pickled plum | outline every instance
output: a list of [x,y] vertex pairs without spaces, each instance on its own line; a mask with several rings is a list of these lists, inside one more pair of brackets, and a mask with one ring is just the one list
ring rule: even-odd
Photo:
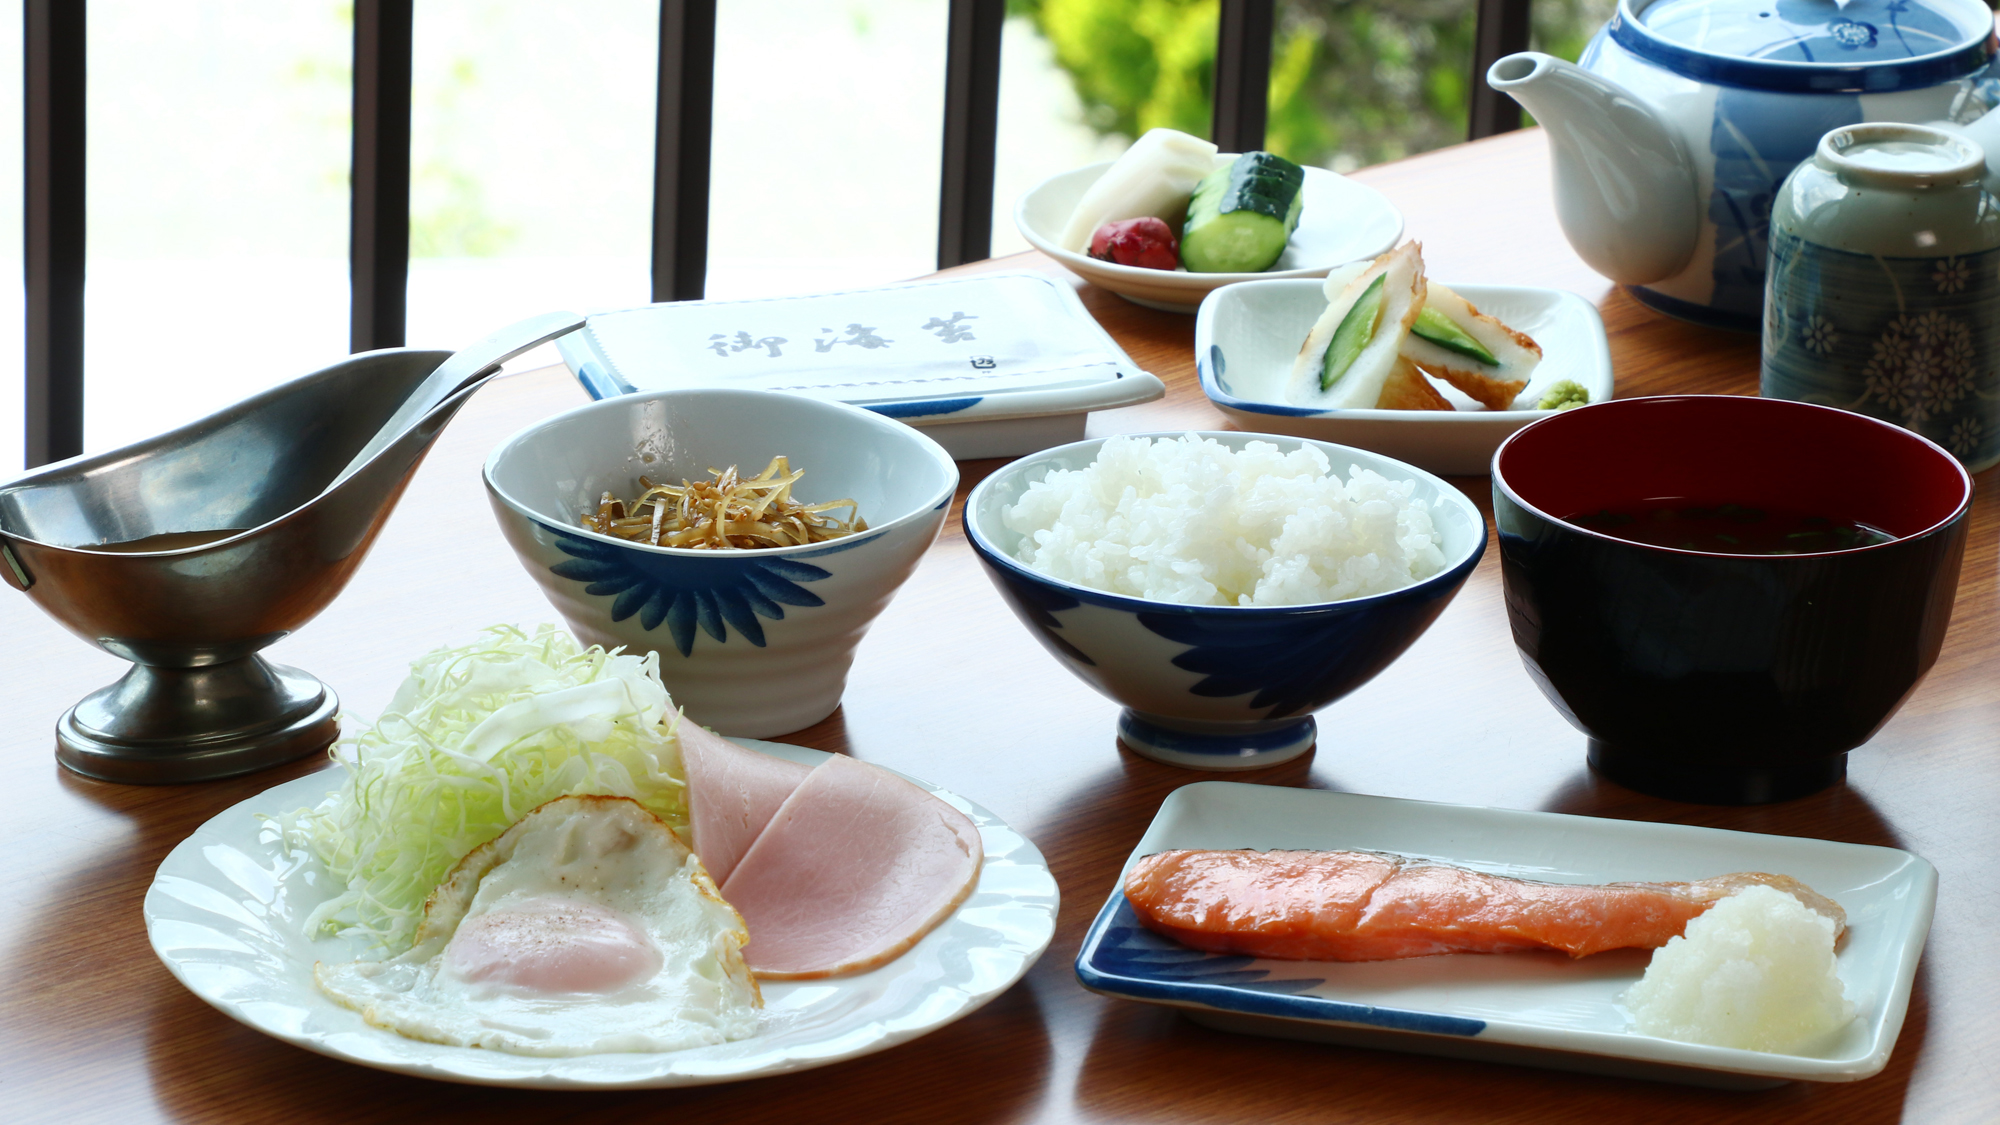
[[1178,241],[1171,227],[1159,218],[1147,216],[1107,223],[1097,228],[1090,241],[1089,257],[1124,265],[1173,271],[1179,264]]

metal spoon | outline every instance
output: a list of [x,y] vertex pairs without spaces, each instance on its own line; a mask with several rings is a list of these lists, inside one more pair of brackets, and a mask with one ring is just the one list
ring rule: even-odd
[[454,353],[420,384],[367,444],[328,483],[322,493],[331,492],[399,438],[411,426],[475,380],[496,373],[505,360],[582,327],[586,319],[571,312],[551,312],[511,324]]

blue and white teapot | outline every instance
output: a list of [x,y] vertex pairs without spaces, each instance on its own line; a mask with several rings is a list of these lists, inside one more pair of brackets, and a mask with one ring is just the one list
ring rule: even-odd
[[1864,121],[1927,123],[1953,129],[2000,155],[2000,80],[1993,13],[1979,0],[1624,0],[1575,65],[1535,51],[1502,57],[1488,72],[1489,85],[1514,97],[1547,129],[1551,144],[1558,216],[1569,241],[1586,262],[1656,310],[1700,323],[1756,331],[1761,324],[1771,203],[1781,183],[1831,129]]

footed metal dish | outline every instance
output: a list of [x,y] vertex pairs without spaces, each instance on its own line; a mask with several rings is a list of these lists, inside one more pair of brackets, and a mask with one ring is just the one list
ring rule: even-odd
[[57,759],[72,771],[109,781],[160,784],[195,782],[246,773],[321,751],[339,734],[336,693],[307,672],[269,663],[257,652],[300,627],[333,600],[358,567],[419,462],[448,420],[506,359],[578,326],[582,318],[559,312],[516,324],[461,352],[391,349],[356,355],[167,433],[109,452],[78,457],[34,470],[0,487],[0,576],[81,639],[135,665],[123,678],[76,703],[57,722]]

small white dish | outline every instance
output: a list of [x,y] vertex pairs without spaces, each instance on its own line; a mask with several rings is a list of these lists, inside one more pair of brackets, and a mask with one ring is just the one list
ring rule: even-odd
[[1439,389],[1460,408],[1454,412],[1374,409],[1327,411],[1287,404],[1283,392],[1299,350],[1326,305],[1322,281],[1264,279],[1218,289],[1203,301],[1196,319],[1195,352],[1201,387],[1215,405],[1247,429],[1305,437],[1368,449],[1446,476],[1488,474],[1493,453],[1506,437],[1546,413],[1531,408],[1557,381],[1572,380],[1586,388],[1593,403],[1612,397],[1614,382],[1607,337],[1597,309],[1575,293],[1543,288],[1452,284],[1451,288],[1482,310],[1535,339],[1544,354],[1512,410],[1489,411],[1448,386]]
[[[338,938],[311,939],[301,921],[331,893],[322,865],[304,854],[283,850],[265,817],[315,804],[335,785],[332,774],[323,771],[275,787],[218,814],[168,854],[144,900],[144,918],[154,951],[181,983],[220,1011],[263,1033],[321,1054],[393,1072],[482,1085],[545,1088],[650,1088],[709,1084],[806,1069],[880,1051],[944,1026],[974,1011],[1020,979],[1053,937],[1058,889],[1036,846],[980,806],[911,778],[973,818],[986,848],[979,885],[953,915],[889,965],[864,974],[823,980],[760,983],[766,1007],[760,1034],[737,1042],[676,1052],[540,1058],[421,1042],[366,1024],[359,1014],[330,1002],[312,983],[314,962],[355,959],[361,948]],[[795,746],[739,740],[740,745],[812,765],[829,755]]]
[[[1027,242],[1085,279],[1142,306],[1173,312],[1192,313],[1210,291],[1234,283],[1260,279],[1324,277],[1335,266],[1379,255],[1398,244],[1405,224],[1401,213],[1377,190],[1326,169],[1305,166],[1301,218],[1281,258],[1268,270],[1258,273],[1195,273],[1120,265],[1061,248],[1056,242],[1078,199],[1111,165],[1105,161],[1053,176],[1026,192],[1015,205],[1015,223]],[[1235,159],[1235,153],[1217,155],[1217,167]]]
[[1199,953],[1140,927],[1122,895],[1123,874],[1084,940],[1075,968],[1084,987],[1104,994],[1180,1008],[1193,1020],[1222,1030],[1737,1089],[1763,1088],[1794,1080],[1840,1082],[1867,1078],[1883,1070],[1904,1021],[1914,975],[1935,908],[1937,873],[1927,861],[1897,849],[1666,824],[1422,802],[1334,792],[1205,781],[1172,792],[1128,860],[1171,849],[1348,849],[1392,852],[1504,875],[1554,882],[1681,881],[1751,869],[1792,875],[1842,904],[1850,927],[1838,952],[1838,971],[1858,1016],[1822,1054],[1807,1058],[1649,1038],[1630,1029],[1618,997],[1642,976],[1649,954],[1628,949],[1575,960],[1560,954],[1449,955],[1363,963],[1293,962]]

